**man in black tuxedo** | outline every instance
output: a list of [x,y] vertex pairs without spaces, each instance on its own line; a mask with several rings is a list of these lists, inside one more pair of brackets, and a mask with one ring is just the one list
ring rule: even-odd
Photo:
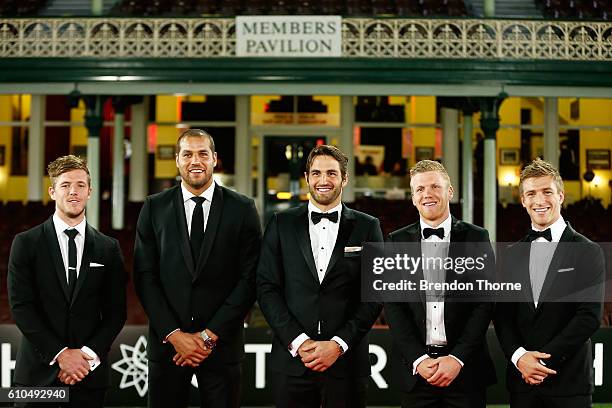
[[591,406],[591,397],[594,387],[591,371],[593,366],[590,336],[599,328],[603,309],[602,283],[605,275],[605,264],[601,248],[576,231],[561,217],[561,207],[564,197],[563,182],[557,169],[543,160],[537,159],[522,170],[519,186],[521,201],[531,219],[531,229],[523,240],[504,251],[502,265],[504,277],[514,277],[523,283],[522,302],[498,302],[494,321],[498,339],[508,360],[507,375],[507,386],[511,394],[511,408],[547,407],[562,408],[585,408]]
[[134,280],[137,293],[149,319],[149,334],[147,347],[149,374],[149,407],[188,407],[192,375],[196,374],[202,407],[234,408],[240,406],[241,363],[244,356],[244,319],[255,300],[255,272],[260,249],[261,235],[260,222],[253,200],[218,185],[213,178],[213,169],[217,162],[214,140],[207,132],[197,129],[191,129],[181,133],[176,145],[176,164],[182,180],[180,184],[146,199],[138,219],[135,249]]
[[305,175],[310,194],[310,203],[275,214],[266,228],[257,275],[258,297],[259,304],[274,333],[270,364],[274,399],[277,407],[365,407],[367,382],[370,372],[368,333],[381,311],[381,305],[361,302],[360,285],[361,250],[364,243],[383,241],[378,219],[350,209],[341,203],[342,190],[348,181],[346,156],[334,146],[322,145],[314,148],[308,156]]
[[[402,407],[486,407],[486,387],[496,381],[494,369],[485,336],[494,310],[492,302],[445,301],[449,294],[422,293],[421,302],[385,303],[385,314],[393,337],[392,362],[402,395]],[[448,175],[441,163],[423,159],[410,170],[412,200],[419,212],[420,221],[389,234],[388,242],[396,243],[409,242],[421,242],[417,257],[422,253],[427,257],[442,257],[459,255],[473,257],[482,256],[484,250],[490,262],[494,259],[487,230],[451,217],[449,203],[454,193]],[[419,268],[416,276],[431,282],[437,273],[440,280],[446,280],[457,275],[452,271]]]
[[[116,240],[102,234],[86,223],[85,208],[91,192],[89,171],[83,159],[70,155],[59,158],[49,164],[48,171],[51,181],[49,193],[56,206],[55,214],[42,224],[16,236],[11,247],[8,272],[8,293],[12,315],[23,336],[22,342],[17,355],[13,382],[17,386],[69,386],[70,402],[61,406],[74,407],[102,407],[109,382],[109,367],[107,355],[115,338],[123,327],[126,317],[125,272],[120,247]],[[36,406],[34,403],[16,406]]]

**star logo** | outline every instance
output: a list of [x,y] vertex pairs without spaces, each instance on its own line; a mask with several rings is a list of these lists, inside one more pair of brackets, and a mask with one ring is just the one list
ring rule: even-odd
[[125,344],[120,344],[120,348],[122,359],[114,363],[111,367],[122,374],[122,377],[119,386],[120,389],[125,389],[134,386],[140,397],[144,397],[148,391],[148,370],[146,352],[147,340],[145,336],[141,335],[133,347]]

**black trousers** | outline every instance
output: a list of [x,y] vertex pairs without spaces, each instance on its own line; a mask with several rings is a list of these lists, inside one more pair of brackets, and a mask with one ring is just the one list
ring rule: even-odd
[[[69,387],[69,403],[40,403],[36,402],[24,403],[16,403],[14,408],[103,408],[104,405],[107,388],[92,388],[84,387],[78,383],[72,387],[59,382],[51,386],[58,387]],[[14,387],[22,387],[25,385],[15,384]]]
[[592,405],[592,399],[591,395],[559,396],[554,396],[540,395],[535,389],[534,392],[520,393],[512,393],[510,396],[510,407],[513,408],[590,408]]
[[275,405],[280,408],[365,408],[367,403],[367,393],[368,377],[348,377],[342,378],[334,377],[324,372],[320,373],[308,370],[303,376],[296,377],[277,372],[270,372],[272,381],[272,388]]
[[440,387],[434,386],[426,382],[420,375],[416,384],[410,392],[403,392],[401,407],[404,408],[486,408],[486,389],[475,391],[467,391],[459,390],[451,385],[450,387]]
[[148,366],[149,371],[148,382],[148,408],[184,408],[189,406],[190,396],[192,387],[191,382],[194,373],[197,379],[200,398],[200,407],[205,408],[240,408],[241,382],[241,363],[220,365],[213,367],[206,366],[195,369],[188,367],[178,367],[172,362],[166,362],[162,363],[149,361]]

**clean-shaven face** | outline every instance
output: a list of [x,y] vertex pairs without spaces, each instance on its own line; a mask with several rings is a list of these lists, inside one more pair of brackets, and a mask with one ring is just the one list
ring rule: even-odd
[[90,197],[91,190],[87,173],[81,169],[76,169],[64,173],[57,177],[53,186],[49,187],[48,191],[50,196],[56,203],[56,211],[59,217],[69,225],[76,225],[83,219],[86,205]]
[[444,176],[439,171],[429,171],[427,172],[419,173],[412,177],[410,182],[412,193],[412,201],[422,218],[431,226],[436,227],[446,219],[450,213],[449,203],[452,198],[454,193],[452,187]]
[[540,177],[534,177],[523,180],[522,187],[521,203],[528,213],[530,217],[532,224],[542,230],[547,228],[559,219],[562,205],[564,198],[564,192],[559,190],[557,185],[554,180],[553,176],[544,176]]

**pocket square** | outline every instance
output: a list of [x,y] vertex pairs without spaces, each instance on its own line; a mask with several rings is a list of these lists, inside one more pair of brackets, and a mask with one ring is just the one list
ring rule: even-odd
[[360,246],[348,246],[344,248],[344,252],[347,253],[351,253],[358,252],[362,251],[362,247]]
[[101,264],[94,262],[90,262],[89,266],[92,267],[102,267],[105,265]]
[[560,273],[572,271],[576,268],[572,267],[569,267],[571,268],[566,268],[558,269],[558,271],[556,272]]

